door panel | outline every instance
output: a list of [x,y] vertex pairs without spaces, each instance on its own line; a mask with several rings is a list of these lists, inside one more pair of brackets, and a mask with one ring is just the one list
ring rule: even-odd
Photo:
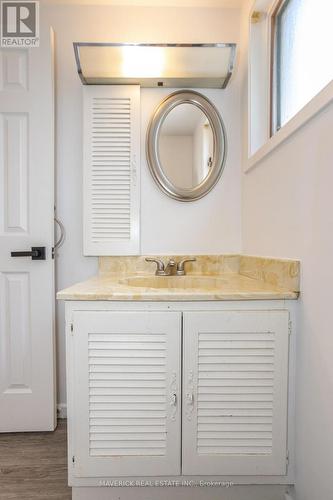
[[128,476],[180,474],[180,414],[179,401],[180,387],[181,313],[133,312],[74,312],[74,343],[75,369],[73,382],[74,390],[75,425],[74,432],[75,475],[80,477],[89,476]]
[[[0,432],[53,430],[56,424],[54,365],[54,263],[52,259],[54,195],[53,76],[52,38],[49,28],[44,26],[41,33],[40,47],[28,49],[0,49]],[[33,260],[29,257],[11,257],[11,251],[30,251],[33,246],[46,246],[46,260]]]
[[32,394],[31,381],[31,336],[29,306],[29,273],[3,273],[1,294],[6,301],[4,311],[4,321],[5,327],[3,331],[3,340],[4,352],[6,352],[1,380],[1,392],[7,395]]
[[2,212],[2,235],[14,233],[27,233],[28,229],[28,216],[29,212],[28,197],[28,113],[13,113],[0,113],[0,130],[2,158],[1,158],[3,182]]
[[204,312],[184,313],[183,436],[183,474],[278,475],[286,474],[288,343],[288,322],[289,316],[287,311],[226,311],[224,312]]

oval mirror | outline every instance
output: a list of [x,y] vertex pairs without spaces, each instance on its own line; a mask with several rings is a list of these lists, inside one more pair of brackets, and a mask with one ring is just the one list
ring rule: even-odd
[[193,91],[177,91],[166,98],[155,111],[148,128],[146,146],[148,164],[153,177],[162,191],[171,197],[181,201],[194,201],[204,196],[214,187],[221,175],[224,167],[226,155],[226,136],[223,121],[214,105],[203,95]]

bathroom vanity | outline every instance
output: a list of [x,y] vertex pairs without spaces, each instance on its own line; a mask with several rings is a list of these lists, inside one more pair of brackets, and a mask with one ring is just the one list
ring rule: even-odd
[[[197,256],[197,262],[187,263],[187,276],[154,276],[154,267],[142,257],[100,258],[100,272],[97,277],[58,293],[58,298],[66,301],[68,446],[69,482],[76,492],[75,498],[82,498],[86,487],[98,488],[101,496],[101,486],[117,485],[116,481],[146,481],[148,485],[167,480],[181,482],[211,480],[230,481],[236,484],[292,484],[293,476],[294,358],[296,304],[299,288],[299,263],[294,261],[235,256]],[[211,490],[206,489],[208,499]]]

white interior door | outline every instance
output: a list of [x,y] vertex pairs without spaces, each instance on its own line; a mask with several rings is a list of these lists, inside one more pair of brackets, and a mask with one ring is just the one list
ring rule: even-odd
[[73,433],[74,475],[78,477],[110,476],[147,476],[180,474],[181,437],[180,428],[180,388],[181,312],[123,312],[74,312],[73,322],[74,366],[70,370],[73,387],[73,403],[71,428]]
[[[54,115],[52,39],[49,29],[41,33],[40,47],[28,49],[18,48],[0,49],[0,357],[0,432],[52,430],[55,426],[54,333],[54,262],[52,258],[54,195]],[[45,260],[34,260],[30,257],[11,257],[12,251],[31,251],[31,247],[45,247]]]
[[183,446],[183,474],[236,475],[286,475],[287,433],[288,327],[289,311],[278,311],[237,311],[184,313]]

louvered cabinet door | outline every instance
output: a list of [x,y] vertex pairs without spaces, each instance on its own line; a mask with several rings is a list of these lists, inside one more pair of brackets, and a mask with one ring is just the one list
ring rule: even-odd
[[83,156],[84,186],[83,191],[84,219],[83,223],[84,233],[84,255],[135,255],[140,253],[139,215],[140,190],[140,87],[136,85],[109,86],[83,86],[83,102],[84,106],[83,121]]
[[181,313],[88,311],[74,313],[73,331],[74,349],[74,415],[71,427],[73,433],[73,446],[75,458],[74,475],[80,477],[113,476],[164,475],[180,473],[180,391]]
[[183,426],[183,474],[232,475],[286,475],[288,340],[288,324],[289,316],[287,311],[237,311],[184,313]]

